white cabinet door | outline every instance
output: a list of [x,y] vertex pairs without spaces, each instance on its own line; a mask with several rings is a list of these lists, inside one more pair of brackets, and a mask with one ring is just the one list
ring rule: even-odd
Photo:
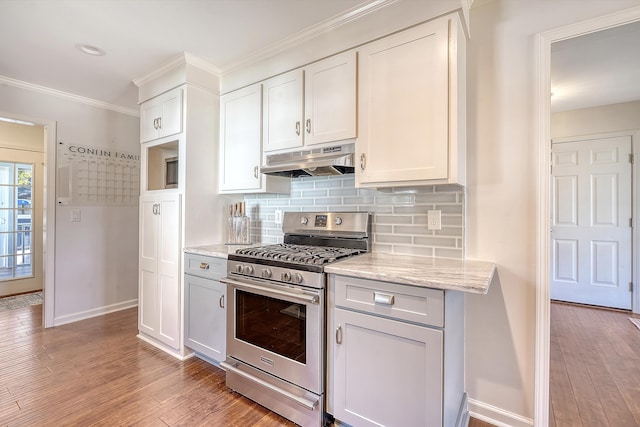
[[354,426],[442,426],[443,378],[443,331],[340,309],[333,309],[335,329],[329,334],[329,342],[333,355],[333,390],[329,390],[333,404],[333,414],[336,419]]
[[299,69],[267,80],[263,84],[263,150],[267,152],[303,146],[303,70]]
[[214,280],[194,276],[186,275],[185,279],[186,293],[185,297],[186,315],[186,345],[198,352],[218,362],[224,361],[226,357],[226,313],[225,309],[226,293],[226,285]]
[[157,219],[155,212],[157,202],[155,196],[143,195],[140,198],[139,214],[140,218],[139,225],[140,230],[139,249],[139,330],[153,336],[157,335],[158,321],[158,293],[157,276],[158,230]]
[[262,84],[256,84],[251,86],[222,96],[220,100],[221,106],[220,152],[220,188],[221,192],[241,190],[257,190],[261,189],[263,175],[259,173],[261,158],[262,120]]
[[141,118],[140,139],[142,143],[166,136],[176,134],[182,132],[182,89],[178,88],[157,97],[146,102],[141,105]]
[[359,49],[358,87],[359,91],[359,133],[357,143],[357,158],[360,164],[356,169],[356,185],[384,183],[409,183],[418,181],[446,179],[448,175],[449,135],[449,84],[448,75],[449,43],[449,18],[442,18],[368,44]]
[[170,193],[158,196],[149,194],[141,196],[140,209],[140,259],[139,296],[139,327],[141,331],[176,349],[180,347],[180,331],[181,327],[180,314],[180,228],[181,215],[180,210],[180,194]]
[[305,129],[304,133],[305,145],[310,145],[342,140],[356,137],[356,52],[347,52],[307,66],[304,70],[305,90]]

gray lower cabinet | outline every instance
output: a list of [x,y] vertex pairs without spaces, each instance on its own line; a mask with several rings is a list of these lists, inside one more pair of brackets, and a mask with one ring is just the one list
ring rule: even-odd
[[219,281],[226,273],[226,259],[187,253],[185,257],[185,346],[195,351],[197,355],[206,360],[216,363],[226,360],[226,286]]
[[336,275],[330,274],[328,282],[328,318],[327,337],[328,357],[327,410],[337,421],[355,426],[447,426],[464,425],[466,414],[466,401],[464,395],[463,332],[464,296],[460,293]]

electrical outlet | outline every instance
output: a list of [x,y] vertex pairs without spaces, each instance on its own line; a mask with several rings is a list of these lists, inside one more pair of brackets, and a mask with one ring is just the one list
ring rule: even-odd
[[71,222],[81,222],[81,210],[77,209],[72,209],[71,212]]
[[280,225],[282,224],[283,218],[283,214],[282,210],[278,209],[276,209],[275,212],[275,218],[274,220],[275,224]]
[[441,211],[439,210],[429,210],[427,213],[428,229],[431,230],[440,230],[441,228]]

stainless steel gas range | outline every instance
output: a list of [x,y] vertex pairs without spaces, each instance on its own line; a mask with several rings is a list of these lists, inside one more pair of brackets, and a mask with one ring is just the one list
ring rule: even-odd
[[229,387],[300,425],[307,426],[319,426],[323,424],[325,386],[325,342],[326,298],[324,265],[369,251],[370,214],[358,212],[285,212],[283,223],[284,243],[238,250],[228,256],[227,276],[221,280],[228,285],[227,334],[227,360],[221,364],[226,370],[226,382]]

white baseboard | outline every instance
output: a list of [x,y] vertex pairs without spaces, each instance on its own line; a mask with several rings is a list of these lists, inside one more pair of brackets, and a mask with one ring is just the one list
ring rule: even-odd
[[476,400],[468,397],[468,402],[469,414],[474,418],[491,424],[497,427],[529,427],[533,426],[533,419],[528,418]]
[[54,318],[53,326],[58,326],[94,317],[130,308],[136,307],[138,304],[138,299],[126,301],[85,311],[62,316]]

